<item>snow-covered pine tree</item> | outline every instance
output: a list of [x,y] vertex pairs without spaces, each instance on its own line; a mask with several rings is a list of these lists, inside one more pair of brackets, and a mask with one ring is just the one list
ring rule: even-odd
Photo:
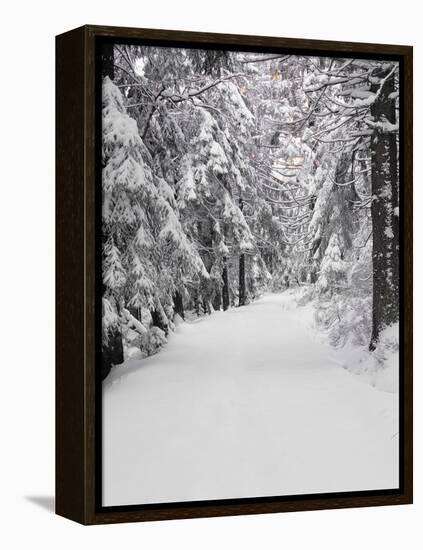
[[[122,309],[126,304],[138,308],[150,306],[153,300],[153,282],[155,273],[145,256],[152,248],[153,242],[149,223],[144,211],[138,206],[143,198],[153,200],[155,193],[152,173],[148,166],[148,154],[139,136],[135,121],[127,115],[121,92],[107,76],[103,82],[102,98],[103,106],[102,119],[103,181],[102,226],[103,248],[103,295],[109,307],[105,312],[113,310],[113,337],[110,336],[110,328],[106,325],[106,333],[103,339],[103,361],[106,361],[105,372],[113,365],[123,361],[121,318]],[[122,350],[118,355],[109,351],[117,348]],[[143,253],[143,261],[138,255]]]
[[[108,303],[115,313],[113,329],[116,334],[120,331],[119,321],[122,307],[134,308],[140,311],[144,308],[150,311],[153,323],[166,333],[173,315],[173,297],[176,291],[183,292],[186,280],[201,276],[208,277],[200,257],[184,233],[179,220],[173,191],[164,179],[154,175],[150,167],[153,163],[151,156],[140,137],[136,122],[127,114],[122,93],[107,77],[103,84],[103,233],[104,251],[103,270],[104,298],[114,297]],[[105,349],[104,357],[110,356]]]
[[338,236],[335,232],[331,237],[321,263],[319,277],[317,282],[319,290],[324,293],[327,293],[331,296],[345,288],[347,283],[347,265],[343,258],[343,253],[341,250],[341,244]]

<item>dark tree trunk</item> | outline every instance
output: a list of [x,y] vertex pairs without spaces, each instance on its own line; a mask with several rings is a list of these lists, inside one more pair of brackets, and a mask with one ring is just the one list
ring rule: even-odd
[[197,287],[194,292],[194,306],[197,317],[198,316],[200,315],[200,306],[199,293]]
[[161,305],[158,301],[158,306],[153,310],[151,312],[152,321],[153,325],[161,329],[167,336],[169,329],[168,324],[163,311]]
[[102,379],[105,379],[111,370],[112,366],[120,364],[124,361],[122,337],[121,333],[120,328],[114,328],[108,332],[108,340],[107,345],[103,347],[102,351],[101,374]]
[[[120,320],[117,325],[109,328],[106,337],[108,342],[102,345],[102,350],[101,373],[102,379],[105,379],[113,366],[123,363],[124,359],[122,336]],[[120,316],[120,305],[113,297],[109,296],[110,303],[115,306],[118,317]]]
[[113,43],[106,43],[108,42],[102,44],[101,69],[102,78],[108,76],[112,81],[114,78],[114,48]]
[[167,326],[163,321],[162,317],[156,308],[155,310],[151,311],[152,322],[153,326],[155,326],[159,328],[165,332],[167,332]]
[[174,310],[175,314],[179,314],[182,319],[185,319],[184,314],[184,308],[182,295],[181,293],[177,291],[174,295],[173,299],[174,305]]
[[239,306],[244,306],[246,302],[246,296],[245,273],[245,254],[242,253],[239,258]]
[[214,311],[219,311],[221,307],[222,301],[221,293],[220,292],[216,292],[213,297],[212,303]]
[[[246,293],[245,270],[245,254],[241,252],[239,259],[239,306],[243,306],[246,302]],[[239,203],[239,207],[242,213],[244,204],[241,196]]]
[[[372,173],[371,177],[373,202],[371,210],[373,229],[373,250],[372,254],[373,268],[373,300],[372,333],[369,349],[374,350],[377,344],[381,330],[385,327],[397,321],[399,314],[398,290],[399,286],[398,276],[399,248],[398,195],[397,156],[396,134],[393,132],[387,133],[376,127],[371,141],[372,159]],[[379,97],[371,109],[371,113],[376,123],[387,121],[396,124],[395,100],[389,97],[394,91],[394,79],[392,75],[384,84]],[[382,79],[386,77],[389,71],[385,68],[374,71],[373,76]],[[381,84],[376,83],[371,85],[371,91],[376,92]]]
[[223,282],[222,293],[222,300],[223,310],[226,311],[229,307],[230,303],[229,292],[229,285],[228,274],[227,261],[225,257],[223,260],[223,265],[222,278]]
[[131,315],[136,319],[141,322],[142,320],[141,312],[141,308],[137,307],[128,306],[128,309]]
[[272,275],[274,271],[274,269],[273,254],[270,252],[264,252],[263,255],[264,262],[268,270]]

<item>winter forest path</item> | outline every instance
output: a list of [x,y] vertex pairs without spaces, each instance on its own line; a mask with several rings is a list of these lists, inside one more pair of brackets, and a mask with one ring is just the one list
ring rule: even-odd
[[311,329],[312,311],[307,307],[297,307],[291,293],[266,296],[247,306],[217,313],[194,322],[181,324],[160,353],[142,361],[132,360],[114,369],[104,386],[103,423],[103,505],[109,505],[213,499],[393,488],[398,486],[398,395],[377,390],[341,368],[337,354]]

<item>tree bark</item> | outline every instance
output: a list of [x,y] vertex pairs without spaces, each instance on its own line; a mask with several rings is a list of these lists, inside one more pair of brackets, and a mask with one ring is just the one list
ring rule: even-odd
[[106,43],[108,42],[102,44],[101,69],[101,73],[103,78],[107,76],[112,80],[114,79],[114,48],[113,43]]
[[246,297],[245,276],[245,255],[246,254],[242,253],[239,258],[239,306],[244,306],[246,301]]
[[[246,299],[246,295],[245,272],[245,254],[241,252],[239,259],[239,306],[245,305]],[[239,203],[239,207],[242,213],[244,204],[241,196]]]
[[194,305],[195,311],[197,316],[200,316],[200,306],[199,293],[197,287],[194,291],[194,297],[193,302],[194,300]]
[[229,285],[228,274],[227,261],[225,257],[223,260],[223,265],[222,278],[223,282],[222,293],[222,300],[223,310],[226,311],[229,307],[230,302],[229,295]]
[[123,363],[124,359],[122,337],[120,327],[109,331],[107,337],[108,335],[108,340],[107,345],[103,347],[102,351],[101,374],[102,379],[104,380],[110,372],[111,368],[116,365]]
[[[372,162],[372,172],[371,177],[373,198],[371,212],[373,228],[373,250],[372,254],[373,270],[373,291],[372,334],[369,349],[374,351],[383,328],[398,321],[399,313],[399,237],[397,157],[396,134],[376,128],[371,140]],[[394,78],[390,77],[384,84],[378,99],[371,108],[371,113],[375,122],[388,122],[395,124],[396,120],[395,105],[395,100],[389,97],[394,90]],[[384,79],[390,71],[386,69],[378,69],[371,75],[378,79]],[[381,84],[377,83],[371,85],[371,91],[376,92]]]
[[141,308],[138,307],[128,306],[128,310],[132,316],[136,319],[141,322],[142,321]]
[[180,315],[181,319],[185,319],[184,314],[184,308],[182,294],[178,291],[176,291],[173,298],[174,306],[174,313]]
[[155,326],[159,328],[164,331],[167,336],[169,331],[168,321],[164,312],[161,303],[157,297],[155,303],[156,307],[151,311],[152,322],[153,326]]
[[155,326],[159,328],[167,334],[168,334],[168,327],[167,323],[165,323],[162,316],[158,310],[154,309],[151,313],[152,321],[153,326]]
[[221,292],[215,292],[213,298],[212,302],[213,308],[215,311],[219,311],[221,307],[222,301],[222,299]]

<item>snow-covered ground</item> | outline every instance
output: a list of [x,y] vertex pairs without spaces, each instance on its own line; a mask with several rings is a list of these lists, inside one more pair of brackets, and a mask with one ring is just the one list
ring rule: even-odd
[[214,314],[191,323],[180,324],[167,345],[159,354],[143,360],[131,360],[114,369],[104,384],[103,409],[103,505],[116,505],[167,502],[394,488],[398,487],[398,394],[382,391],[341,367],[345,360],[341,352],[331,349],[312,328],[312,312],[310,307],[297,307],[292,293],[266,296],[248,306]]

